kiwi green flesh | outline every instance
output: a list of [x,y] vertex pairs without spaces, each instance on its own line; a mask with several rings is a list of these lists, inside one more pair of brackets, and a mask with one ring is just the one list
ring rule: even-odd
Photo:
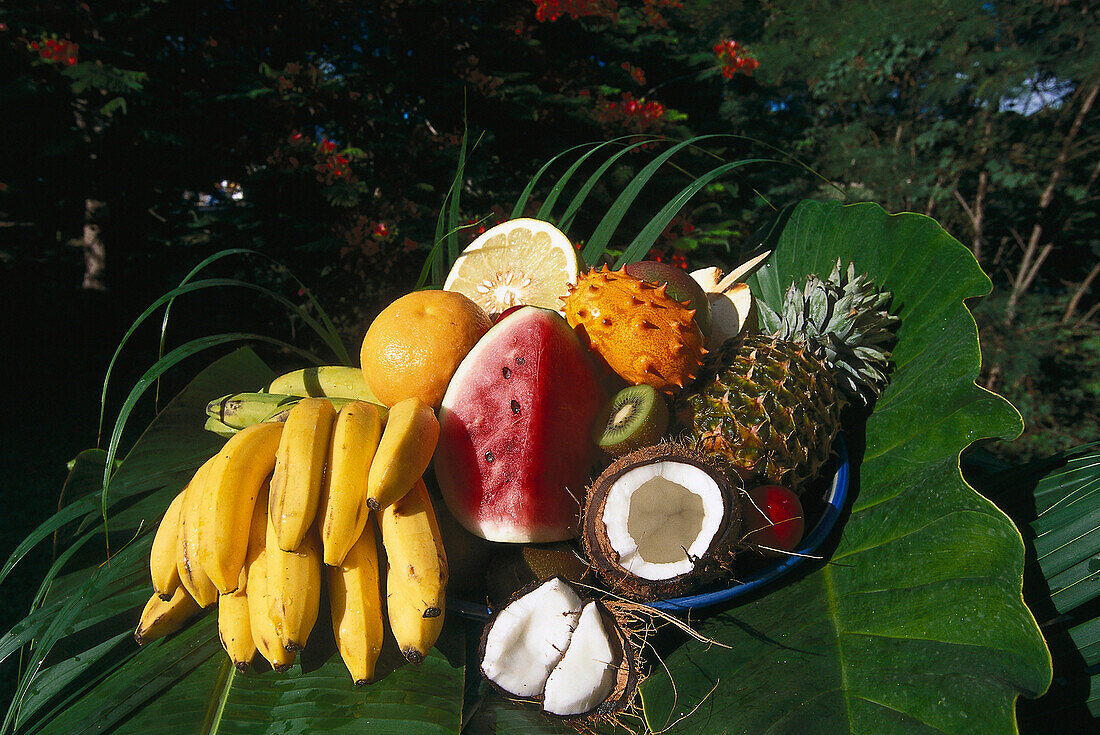
[[642,447],[657,443],[668,430],[669,414],[664,397],[651,386],[643,384],[624,388],[613,397],[605,411],[606,421],[599,423],[603,428],[596,440],[601,449],[613,457],[621,456]]

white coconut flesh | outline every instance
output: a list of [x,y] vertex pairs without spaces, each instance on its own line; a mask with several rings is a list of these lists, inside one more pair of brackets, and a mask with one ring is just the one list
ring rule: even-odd
[[614,690],[617,679],[619,657],[614,651],[601,614],[595,602],[589,602],[583,609],[563,657],[550,674],[545,685],[542,708],[549,713],[562,716],[570,716],[586,713],[600,705]]
[[719,531],[726,510],[722,491],[716,481],[704,470],[694,465],[671,460],[644,464],[624,472],[610,488],[602,516],[611,548],[619,555],[619,565],[635,576],[649,580],[665,580],[691,572],[699,558],[707,552]]
[[519,697],[537,697],[542,695],[547,679],[566,651],[580,615],[583,603],[577,594],[559,578],[553,578],[503,608],[487,632],[481,668],[484,676],[502,689]]

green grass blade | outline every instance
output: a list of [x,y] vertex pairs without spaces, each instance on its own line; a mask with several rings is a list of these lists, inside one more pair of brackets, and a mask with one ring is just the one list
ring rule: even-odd
[[[436,224],[434,243],[427,260],[430,265],[431,282],[440,285],[444,282],[449,266],[447,262],[447,249],[444,245],[449,241],[450,231],[448,224],[449,203],[458,196],[458,192],[461,188],[464,162],[464,155],[460,154],[459,165],[456,170],[456,174],[443,200]],[[418,281],[417,288],[427,284],[422,272],[421,277]],[[465,147],[465,135],[462,141],[463,152]]]
[[108,447],[103,476],[103,485],[101,509],[105,527],[107,522],[107,491],[112,471],[112,466],[126,422],[136,403],[148,388],[165,372],[183,360],[207,349],[234,342],[261,342],[274,345],[293,352],[317,364],[323,364],[322,360],[310,353],[284,341],[262,335],[250,333],[226,333],[192,340],[177,348],[163,357],[144,373],[131,390],[121,407],[113,429]]
[[[205,289],[219,287],[238,287],[254,291],[272,299],[289,310],[298,314],[309,327],[324,338],[327,331],[305,309],[279,294],[263,286],[238,279],[214,278],[186,283],[167,292],[158,298],[138,316],[125,333],[110,360],[105,375],[101,391],[99,423],[97,433],[101,433],[105,416],[106,399],[110,378],[114,367],[124,347],[137,328],[161,306],[165,306],[165,316],[161,329],[161,351],[164,345],[164,330],[167,325],[168,310],[178,296]],[[326,341],[330,348],[335,347]]]
[[449,200],[447,210],[447,267],[453,264],[459,253],[459,243],[456,230],[459,224],[459,218],[462,183],[464,179],[467,150],[468,130],[464,130],[457,167],[457,174],[458,186],[453,188],[453,195]]
[[[655,140],[647,138],[626,147],[603,162],[586,180],[572,199],[564,212],[559,218],[557,224],[558,228],[564,231],[568,230],[588,195],[605,173],[613,167],[621,158]],[[582,252],[583,261],[590,264],[604,252],[601,248],[598,252],[586,248],[586,252]]]
[[[598,145],[577,159],[558,180],[550,190],[538,213],[536,218],[549,221],[552,210],[560,196],[577,171],[589,158],[608,146],[623,146],[627,140],[638,140],[640,136],[632,135],[616,138]],[[640,145],[652,140],[651,136],[641,136]],[[585,191],[585,197],[595,183],[593,179]],[[576,204],[577,209],[584,197]]]
[[[305,283],[279,261],[262,252],[244,248],[231,248],[214,253],[203,260],[182,279],[181,286],[189,282],[208,266],[220,259],[235,255],[255,256],[267,262],[277,271],[285,274],[297,286],[300,293],[306,297],[310,305],[317,313],[323,329],[312,326],[316,322],[310,321],[310,326],[333,352],[340,365],[352,365],[351,358],[332,320],[321,306]],[[160,350],[158,358],[163,355],[165,345],[164,338],[171,304],[168,305],[162,320]]]
[[[11,554],[0,572],[0,584],[4,581],[10,572],[27,553],[39,543],[52,535],[56,530],[81,517],[87,512],[87,508],[79,507],[87,503],[82,503],[75,506],[68,506],[52,516],[31,532],[16,548]],[[88,504],[92,509],[96,506]]]
[[[443,233],[437,238],[422,267],[417,281],[413,290],[419,290],[429,285],[429,277],[435,269],[436,259],[443,256],[443,247],[447,242],[452,233],[448,231]],[[474,223],[459,226],[454,233],[477,226],[485,219]],[[446,271],[443,276],[438,278],[433,278],[435,285],[441,287],[446,277]]]
[[[516,201],[508,219],[514,219],[522,217],[523,213],[538,182],[541,178],[554,163],[578,150],[585,148],[594,148],[578,159],[557,183],[561,184],[563,179],[567,179],[589,155],[604,144],[586,143],[574,146],[554,156],[541,166],[528,182]],[[548,208],[545,200],[536,217],[545,220],[545,216],[552,207],[552,203]]]
[[30,669],[21,677],[14,697],[6,713],[0,732],[7,732],[17,717],[22,721],[34,712],[21,712],[24,699],[43,668],[46,659],[54,646],[67,630],[79,617],[88,604],[92,592],[101,590],[110,586],[113,581],[142,549],[129,544],[121,549],[114,558],[96,568],[81,587],[77,594],[70,595],[59,612],[38,640],[32,657]]
[[641,259],[648,253],[657,239],[676,215],[693,196],[713,181],[730,172],[743,166],[755,163],[783,163],[774,159],[743,159],[715,167],[706,173],[696,178],[679,192],[667,203],[658,212],[643,228],[626,249],[614,265],[616,269]]
[[[469,128],[464,128],[455,175],[442,203],[436,225],[435,242],[427,260],[431,265],[432,282],[441,287],[449,269],[460,252],[457,234],[462,228],[459,222],[460,204],[460,196],[465,174]],[[417,284],[418,289],[426,283],[423,269]],[[480,141],[480,137],[473,147],[475,150]],[[446,249],[440,245],[446,241]]]
[[722,136],[710,135],[697,137],[678,143],[656,157],[638,172],[610,206],[589,239],[582,253],[582,257],[586,263],[595,263],[607,248],[611,239],[626,213],[642,189],[664,164],[684,148],[697,146],[699,142]]

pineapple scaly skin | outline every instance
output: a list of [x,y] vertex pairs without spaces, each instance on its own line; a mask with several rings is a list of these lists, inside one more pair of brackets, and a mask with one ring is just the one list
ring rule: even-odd
[[758,476],[800,492],[830,458],[833,442],[840,427],[840,416],[844,401],[838,391],[835,377],[806,343],[759,335],[748,337],[738,348],[724,350],[718,361],[703,370],[690,393],[677,403],[678,422],[693,436],[700,450],[721,457],[746,477]]

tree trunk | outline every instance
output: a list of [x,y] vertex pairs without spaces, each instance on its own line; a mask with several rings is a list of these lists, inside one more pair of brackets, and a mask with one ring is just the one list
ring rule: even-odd
[[81,244],[84,251],[85,270],[82,287],[87,290],[106,291],[106,249],[102,237],[102,224],[107,212],[106,203],[93,198],[86,198],[85,203],[85,219]]
[[1072,318],[1085,294],[1087,293],[1092,283],[1100,273],[1100,262],[1097,262],[1083,281],[1075,291],[1061,319],[1061,324],[1068,324]]
[[1060,151],[1054,162],[1050,177],[1040,197],[1036,219],[1025,248],[1025,256],[1017,273],[1015,281],[1005,309],[1005,322],[1010,323],[1014,320],[1019,299],[1034,281],[1039,269],[1053,245],[1049,242],[1043,246],[1042,253],[1036,258],[1043,232],[1043,217],[1053,200],[1056,187],[1064,173],[1070,154],[1073,142],[1081,128],[1084,120],[1100,92],[1100,82],[1094,82],[1088,90],[1068,132],[1063,139]]

